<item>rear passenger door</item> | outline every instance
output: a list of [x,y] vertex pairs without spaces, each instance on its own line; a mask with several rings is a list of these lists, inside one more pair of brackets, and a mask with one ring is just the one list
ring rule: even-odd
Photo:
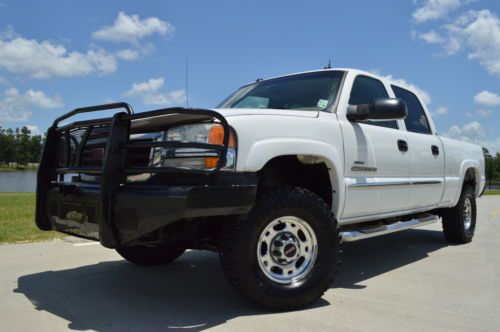
[[441,201],[444,188],[444,153],[441,141],[435,133],[433,133],[429,121],[422,105],[416,95],[409,91],[398,86],[392,85],[392,89],[396,97],[402,99],[407,104],[408,115],[404,121],[407,133],[408,145],[408,151],[410,155],[410,179],[409,208],[418,208],[434,206]]

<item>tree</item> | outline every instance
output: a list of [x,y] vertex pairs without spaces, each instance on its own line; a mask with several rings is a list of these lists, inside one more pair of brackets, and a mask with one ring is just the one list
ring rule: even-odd
[[5,152],[5,148],[6,140],[5,135],[5,131],[0,125],[0,163],[3,163],[5,159],[5,155],[4,157]]
[[494,158],[494,162],[496,174],[495,177],[496,178],[500,177],[500,152],[497,152],[496,154],[496,158]]
[[19,132],[16,128],[16,134],[18,153],[16,162],[20,165],[27,165],[32,158],[31,154],[32,150],[32,144],[30,135],[31,133],[29,129],[24,125]]
[[16,128],[15,131],[9,128],[5,129],[0,127],[0,164],[16,162],[20,165],[25,165],[30,162],[38,162],[40,158],[43,144],[43,139],[41,135],[37,135],[31,136],[30,130],[26,127]]
[[497,170],[498,166],[495,164],[500,164],[496,161],[500,160],[497,155],[496,159],[490,156],[487,158],[485,158],[485,173],[486,179],[490,180],[493,179],[497,178],[499,176],[499,172]]
[[9,128],[5,131],[4,144],[3,156],[4,160],[3,161],[7,163],[12,162],[14,162],[17,158],[17,143],[14,134],[13,129]]
[[40,158],[41,158],[42,146],[42,139],[41,135],[36,135],[31,137],[31,143],[30,150],[31,148],[30,155],[30,162],[35,163],[39,162]]

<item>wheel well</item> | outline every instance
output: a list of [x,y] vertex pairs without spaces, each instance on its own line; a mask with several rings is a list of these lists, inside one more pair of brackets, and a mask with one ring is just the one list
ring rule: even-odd
[[476,171],[474,168],[471,168],[467,169],[464,179],[464,188],[466,185],[470,185],[475,191],[476,187]]
[[318,195],[330,206],[332,206],[332,189],[328,167],[324,162],[318,161],[314,163],[302,163],[296,155],[288,155],[274,158],[267,163],[259,173],[259,177],[258,194],[269,191],[276,187],[283,186],[298,186],[310,190]]

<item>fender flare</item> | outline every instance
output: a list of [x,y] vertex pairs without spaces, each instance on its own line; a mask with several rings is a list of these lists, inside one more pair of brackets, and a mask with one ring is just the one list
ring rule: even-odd
[[452,203],[452,206],[454,206],[458,203],[463,187],[465,179],[466,174],[469,169],[473,169],[475,174],[475,181],[476,185],[474,189],[476,198],[480,193],[481,181],[481,177],[480,166],[478,161],[467,159],[469,160],[465,160],[461,163],[459,180],[457,188],[458,189],[455,195],[455,198]]
[[332,210],[337,218],[338,217],[344,204],[345,194],[345,185],[343,175],[343,154],[336,150],[332,145],[321,141],[302,138],[268,138],[256,142],[250,147],[249,152],[244,160],[242,160],[244,170],[256,172],[262,169],[271,160],[277,157],[292,155],[305,155],[318,157],[327,165],[329,172],[331,186],[333,191],[332,200]]

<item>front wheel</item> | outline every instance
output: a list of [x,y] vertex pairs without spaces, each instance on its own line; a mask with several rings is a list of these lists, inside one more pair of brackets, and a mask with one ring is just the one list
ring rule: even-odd
[[474,189],[470,186],[466,186],[463,190],[456,206],[452,208],[444,210],[442,214],[443,222],[443,231],[447,240],[452,243],[466,243],[471,242],[474,235],[476,224],[476,203]]
[[233,288],[248,300],[266,309],[273,310],[291,310],[305,306],[320,297],[329,287],[336,271],[339,248],[339,234],[336,221],[328,205],[316,194],[301,188],[295,188],[272,192],[261,197],[246,219],[230,223],[223,234],[223,245],[221,253],[221,263],[226,277]]
[[174,245],[162,244],[163,245],[149,246],[142,245],[134,246],[117,248],[116,251],[126,260],[138,265],[143,265],[147,266],[156,265],[163,265],[171,262],[176,259],[184,253],[185,249]]

